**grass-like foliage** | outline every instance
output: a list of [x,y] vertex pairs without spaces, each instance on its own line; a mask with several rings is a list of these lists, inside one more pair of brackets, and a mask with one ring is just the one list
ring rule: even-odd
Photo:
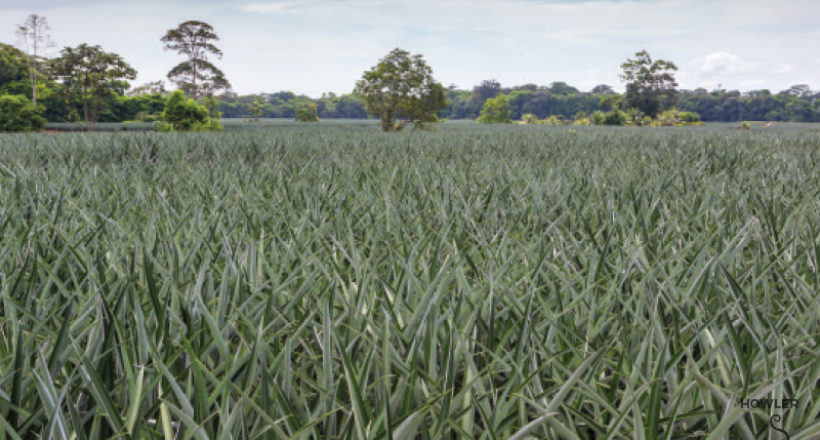
[[633,128],[445,125],[438,131],[382,135],[376,126],[282,124],[277,127],[226,133],[0,134],[0,439],[365,439],[574,439],[767,438],[770,417],[782,411],[740,408],[741,398],[792,398],[800,401],[777,425],[796,438],[817,438],[820,432],[820,331],[820,138],[816,128],[758,130]]

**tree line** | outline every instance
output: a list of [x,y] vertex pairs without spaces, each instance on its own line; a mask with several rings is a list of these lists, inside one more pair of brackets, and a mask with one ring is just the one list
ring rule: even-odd
[[167,79],[177,86],[178,92],[166,93],[163,80],[130,90],[130,82],[136,78],[137,71],[118,54],[104,50],[101,46],[84,43],[74,47],[63,47],[53,59],[42,56],[44,50],[54,45],[48,33],[50,29],[46,18],[33,14],[17,27],[18,48],[8,44],[0,44],[0,131],[21,131],[41,128],[46,121],[82,121],[89,131],[98,121],[111,122],[138,120],[157,120],[159,129],[170,130],[180,129],[211,130],[220,128],[217,120],[220,116],[214,93],[231,88],[224,73],[209,60],[210,56],[221,57],[222,53],[213,43],[219,39],[209,24],[198,21],[187,21],[168,31],[160,39],[163,49],[175,51],[186,58],[168,72]]
[[[504,88],[497,80],[488,79],[470,89],[462,89],[452,85],[446,88],[447,107],[438,113],[441,118],[452,119],[477,119],[486,100],[501,95],[507,96],[511,120],[520,120],[524,114],[532,114],[543,119],[553,116],[562,119],[571,119],[580,113],[592,114],[597,111],[606,112],[611,110],[612,98],[620,96],[609,85],[599,85],[588,91],[582,91],[564,82],[555,82],[546,85],[526,84]],[[758,90],[743,92],[735,90],[713,89],[679,90],[677,104],[678,110],[698,113],[703,121],[716,122],[761,121],[798,122],[820,122],[820,91],[807,93],[804,85],[798,85],[782,91]],[[345,94],[326,93],[317,99],[287,91],[279,92],[241,95],[230,92],[218,96],[218,107],[225,118],[293,118],[297,109],[308,103],[316,104],[319,118],[338,118],[361,119],[368,117],[364,101],[353,93]],[[258,111],[254,111],[254,101],[262,106]]]
[[[209,24],[191,19],[168,31],[160,39],[163,49],[179,53],[185,59],[170,69],[166,79],[193,102],[182,105],[175,97],[175,107],[201,119],[186,125],[202,128],[218,126],[202,119],[203,111],[193,105],[205,108],[208,119],[239,118],[252,121],[264,118],[295,118],[308,121],[330,118],[364,119],[374,115],[382,119],[383,129],[402,128],[409,123],[420,125],[442,119],[475,119],[481,122],[532,121],[589,121],[593,123],[626,123],[641,125],[671,112],[705,121],[741,121],[746,120],[808,122],[820,122],[820,92],[813,91],[806,85],[795,85],[784,91],[679,90],[674,76],[677,68],[671,61],[653,59],[645,50],[622,63],[621,81],[627,86],[621,95],[604,83],[585,92],[565,82],[556,81],[546,85],[529,84],[507,87],[490,78],[467,90],[452,84],[445,88],[433,79],[432,70],[420,56],[396,48],[365,73],[352,92],[340,95],[329,93],[313,98],[288,91],[242,95],[234,93],[225,75],[211,60],[221,58],[223,52],[214,44],[220,39]],[[31,15],[17,30],[18,46],[0,43],[0,114],[30,121],[31,128],[41,127],[44,122],[82,121],[89,130],[98,122],[139,121],[165,123],[162,127],[173,129],[165,112],[171,94],[163,79],[132,88],[130,83],[136,76],[136,70],[117,54],[108,52],[98,45],[85,44],[61,49],[56,57],[43,57],[45,50],[54,46],[45,17]],[[402,85],[394,80],[403,77]]]

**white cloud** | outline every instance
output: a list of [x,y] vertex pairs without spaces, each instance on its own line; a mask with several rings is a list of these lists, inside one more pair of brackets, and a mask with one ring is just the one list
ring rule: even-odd
[[705,56],[695,59],[687,70],[693,77],[700,78],[710,78],[715,76],[745,74],[752,72],[759,67],[759,63],[752,62],[744,60],[737,55],[725,52],[714,52]]
[[793,80],[788,76],[798,70],[794,64],[784,62],[751,60],[746,59],[736,54],[724,51],[717,51],[696,58],[686,65],[680,72],[681,85],[688,88],[697,87],[715,87],[723,84],[732,87],[740,87],[745,89],[765,87],[774,78],[781,78],[777,83],[779,88]]
[[298,12],[303,4],[299,2],[284,1],[286,2],[283,2],[249,3],[241,6],[241,10],[245,12],[270,14],[293,13]]
[[785,74],[792,73],[796,69],[795,65],[787,63],[775,63],[771,68],[771,72],[777,74]]

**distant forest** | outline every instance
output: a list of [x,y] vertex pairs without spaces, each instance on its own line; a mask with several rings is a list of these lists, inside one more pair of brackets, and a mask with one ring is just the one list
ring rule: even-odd
[[[599,85],[588,91],[582,91],[564,82],[555,82],[545,86],[533,84],[505,88],[496,80],[487,80],[469,90],[460,89],[454,86],[447,87],[448,107],[440,113],[440,117],[451,119],[476,119],[485,101],[502,94],[507,95],[511,119],[520,119],[523,114],[531,113],[543,119],[553,116],[565,119],[571,119],[580,112],[591,113],[597,110],[606,111],[610,109],[613,97],[617,95],[609,85]],[[677,105],[678,110],[699,113],[702,120],[715,122],[758,121],[820,122],[820,92],[812,92],[806,85],[795,85],[787,90],[776,92],[761,90],[747,92],[703,89],[679,90]],[[226,118],[253,117],[248,110],[261,103],[261,118],[293,118],[295,109],[308,102],[316,103],[320,118],[366,118],[367,114],[362,101],[353,94],[338,95],[330,93],[316,99],[286,91],[274,93],[242,95],[227,93],[218,96],[220,110]]]

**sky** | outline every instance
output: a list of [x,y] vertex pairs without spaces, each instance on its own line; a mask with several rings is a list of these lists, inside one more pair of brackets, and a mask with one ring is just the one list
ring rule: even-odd
[[497,79],[504,87],[530,83],[543,85],[562,80],[584,91],[603,83],[622,91],[619,64],[645,48],[653,57],[673,61],[679,68],[677,75],[681,88],[768,89],[777,92],[795,84],[809,84],[813,90],[820,88],[820,25],[820,0],[423,0],[178,0],[171,3],[153,0],[0,0],[0,42],[16,43],[15,28],[33,13],[47,17],[56,46],[50,52],[55,56],[60,48],[87,42],[123,56],[140,74],[132,86],[164,78],[169,70],[183,59],[178,54],[163,50],[159,39],[169,29],[190,18],[205,21],[215,28],[224,57],[212,61],[225,72],[235,91],[242,94],[287,90],[317,98],[324,92],[349,93],[363,73],[395,47],[422,54],[442,84],[468,89],[486,79]]

